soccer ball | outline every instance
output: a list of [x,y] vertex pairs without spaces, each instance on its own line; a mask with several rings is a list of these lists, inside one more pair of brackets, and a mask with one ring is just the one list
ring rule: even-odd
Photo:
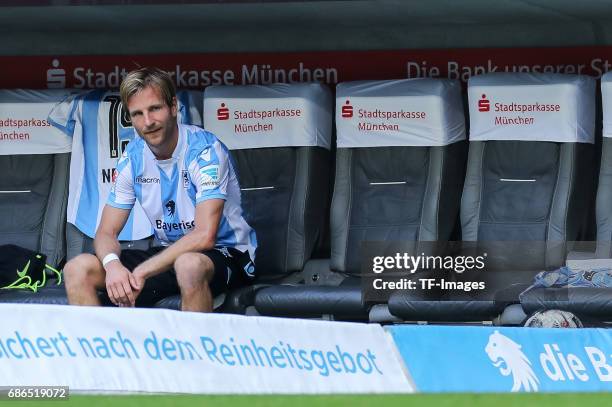
[[571,312],[552,309],[553,310],[545,310],[536,312],[529,318],[527,320],[524,325],[525,327],[544,328],[582,328],[583,326],[582,322]]

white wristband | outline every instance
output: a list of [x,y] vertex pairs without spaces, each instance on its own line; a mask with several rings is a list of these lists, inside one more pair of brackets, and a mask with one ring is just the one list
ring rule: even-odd
[[118,254],[113,253],[109,253],[104,257],[102,261],[103,267],[104,267],[109,263],[114,260],[119,260],[119,256],[116,255]]

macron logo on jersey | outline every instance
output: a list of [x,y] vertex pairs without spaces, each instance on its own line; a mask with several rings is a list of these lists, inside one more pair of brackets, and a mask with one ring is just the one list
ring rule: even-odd
[[155,177],[148,177],[138,176],[137,178],[136,176],[135,182],[139,184],[158,184],[160,183],[160,179]]

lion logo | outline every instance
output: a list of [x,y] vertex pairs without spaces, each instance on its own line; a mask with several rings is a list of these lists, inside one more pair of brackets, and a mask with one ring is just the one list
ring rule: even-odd
[[499,369],[500,373],[504,376],[512,375],[513,379],[513,386],[511,390],[513,392],[523,391],[528,392],[533,392],[538,391],[539,381],[534,372],[531,366],[531,362],[522,351],[521,346],[509,338],[499,333],[496,329],[493,334],[490,335],[488,343],[485,348],[486,353],[494,366]]
[[174,215],[175,211],[175,207],[176,205],[174,201],[172,200],[171,200],[167,202],[165,206],[168,211],[168,215],[170,216]]

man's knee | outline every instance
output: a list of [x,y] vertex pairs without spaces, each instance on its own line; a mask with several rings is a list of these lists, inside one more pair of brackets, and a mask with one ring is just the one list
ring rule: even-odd
[[82,254],[72,259],[65,265],[63,269],[65,284],[68,289],[74,287],[74,288],[85,285],[91,285],[95,283],[96,279],[101,277],[96,273],[99,273],[100,266],[97,257],[91,254]]
[[211,260],[207,256],[197,253],[184,253],[177,258],[174,264],[178,284],[182,291],[196,289],[200,288],[203,284],[208,282],[212,277],[214,269],[214,265]]

